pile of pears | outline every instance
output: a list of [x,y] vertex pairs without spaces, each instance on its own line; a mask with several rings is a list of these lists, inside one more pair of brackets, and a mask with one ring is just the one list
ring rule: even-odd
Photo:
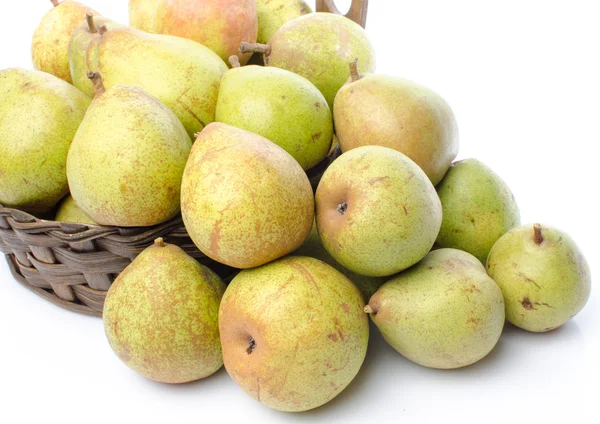
[[[582,309],[590,294],[591,279],[587,262],[571,237],[554,227],[537,224],[521,225],[519,208],[509,188],[497,174],[477,159],[456,160],[459,146],[457,124],[450,105],[433,90],[401,77],[375,74],[375,50],[362,27],[340,15],[313,12],[304,0],[130,0],[130,26],[113,21],[78,2],[52,0],[54,8],[45,15],[32,40],[33,70],[9,69],[0,72],[0,204],[47,218],[89,225],[144,227],[160,224],[180,215],[196,247],[211,259],[240,271],[227,286],[217,274],[162,238],[142,252],[116,279],[107,294],[104,310],[105,333],[113,350],[122,361],[139,374],[163,383],[184,383],[208,377],[223,366],[242,390],[269,407],[284,411],[307,411],[331,401],[354,380],[367,354],[370,318],[392,348],[409,360],[426,367],[445,369],[463,368],[484,358],[498,342],[506,321],[531,332],[547,332],[564,324]],[[324,161],[337,146],[343,153],[326,168],[315,192],[306,173]]]

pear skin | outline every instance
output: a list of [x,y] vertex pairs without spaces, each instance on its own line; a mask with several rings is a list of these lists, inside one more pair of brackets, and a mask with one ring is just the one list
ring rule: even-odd
[[64,222],[74,223],[89,224],[96,224],[77,204],[73,198],[69,194],[60,204],[55,217],[55,221]]
[[277,30],[286,23],[291,20],[313,12],[310,6],[303,0],[256,0],[256,5],[258,20],[258,31],[257,42],[266,44]]

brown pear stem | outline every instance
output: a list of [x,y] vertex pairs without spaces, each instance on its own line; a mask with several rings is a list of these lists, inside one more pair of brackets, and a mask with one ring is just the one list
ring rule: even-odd
[[52,3],[54,7],[56,7],[60,4],[59,1],[60,0],[51,0],[51,4]]
[[86,22],[87,22],[90,33],[94,34],[98,32],[98,30],[96,26],[94,21],[94,17],[92,13],[87,13],[86,16]]
[[160,237],[154,240],[154,246],[161,247],[165,247],[166,245],[163,238],[161,237]]
[[261,53],[267,56],[271,55],[271,46],[267,44],[253,43],[241,42],[239,51],[242,53]]
[[370,305],[366,305],[364,308],[364,312],[368,314],[372,314],[373,312],[372,307],[371,309]]
[[89,78],[94,87],[95,95],[97,97],[105,93],[106,90],[101,76],[100,73],[96,72],[91,72],[91,71],[87,73],[88,80]]
[[108,30],[106,26],[107,25],[100,25],[102,26],[98,27],[98,32],[100,35],[104,35]]
[[359,72],[358,69],[358,56],[355,60],[350,63],[350,75],[353,83],[361,79],[362,77]]
[[231,63],[232,68],[237,68],[241,67],[241,65],[239,59],[237,55],[233,55],[228,58],[230,65]]
[[544,240],[542,234],[542,229],[540,224],[534,224],[533,228],[534,230],[534,240],[537,245],[541,244]]

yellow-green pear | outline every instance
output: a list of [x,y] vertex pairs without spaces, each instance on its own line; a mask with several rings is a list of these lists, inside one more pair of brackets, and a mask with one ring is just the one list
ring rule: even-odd
[[379,329],[385,340],[396,350],[410,360],[426,367],[445,369],[459,368],[475,363],[487,355],[495,346],[502,332],[505,320],[503,296],[497,284],[486,274],[485,269],[478,259],[468,253],[455,249],[440,249],[431,252],[420,262],[383,285],[373,296],[365,309]]
[[441,204],[433,186],[423,171],[405,155],[390,148],[378,146],[363,146],[343,154],[331,164],[322,177],[316,192],[316,217],[318,232],[327,251],[344,267],[358,274],[374,277],[390,276],[411,266],[423,258],[430,250],[438,234],[442,218]]
[[520,224],[520,213],[516,202],[509,188],[497,174],[483,163],[475,159],[468,159],[452,164],[444,178],[436,188],[441,201],[443,214],[442,225],[435,246],[442,247],[455,248],[469,252],[485,264],[489,252],[494,244],[501,236],[514,227]]
[[346,388],[358,373],[366,354],[369,334],[368,317],[363,313],[364,302],[358,290],[345,276],[325,263],[313,258],[290,256],[257,268],[243,271],[234,278],[225,292],[219,311],[219,325],[225,368],[236,383],[253,398],[272,408],[283,411],[304,411],[316,408],[330,401]]
[[55,217],[55,221],[64,222],[74,223],[89,224],[96,224],[77,204],[71,195],[69,195],[63,200],[59,206]]
[[69,192],[66,171],[67,154],[72,141],[90,103],[90,98],[66,82],[48,73],[12,68],[0,72],[0,204],[33,213],[43,213],[60,201]]
[[352,67],[352,80],[339,90],[334,102],[334,118],[337,136],[343,152],[365,145],[377,145],[395,149],[406,155],[421,167],[435,186],[440,182],[457,154],[459,145],[457,124],[451,108],[441,96],[429,89],[406,79],[391,76],[370,74],[361,76],[353,62]]
[[[90,91],[89,82],[85,82],[84,76],[89,71],[101,73],[107,89],[119,84],[134,85],[140,87],[170,108],[180,120],[191,137],[215,119],[215,111],[221,77],[228,68],[222,60],[208,48],[194,41],[173,36],[149,34],[135,29],[99,19],[95,22],[82,24],[73,34],[69,51],[74,84],[84,90]],[[93,34],[93,27],[97,27],[97,32]],[[104,26],[99,24],[105,22]]]
[[591,290],[591,278],[589,266],[581,251],[570,236],[556,228],[534,224],[514,228],[501,237],[493,246],[487,260],[487,272],[499,285],[505,299],[507,320],[516,326],[532,332],[546,332],[561,326],[582,310],[589,298]]
[[237,268],[252,268],[266,263],[290,253],[302,244],[310,232],[314,217],[314,201],[313,192],[307,176],[298,163],[283,149],[265,138],[251,132],[220,123],[211,123],[200,133],[194,144],[184,172],[181,191],[181,206],[183,221],[193,242],[207,256],[221,263]]
[[181,123],[170,109],[139,87],[124,85],[117,85],[105,91],[99,73],[89,73],[97,87],[96,96],[85,116],[72,143],[67,159],[67,174],[71,193],[79,207],[97,223],[105,225],[128,226],[151,226],[168,220],[179,214],[180,190],[182,175],[191,147],[191,141]]
[[256,7],[258,19],[258,30],[257,43],[267,43],[279,28],[289,21],[296,18],[313,12],[310,6],[303,0],[256,0]]
[[223,364],[218,325],[218,308],[226,286],[216,274],[189,256],[178,246],[167,244],[160,237],[154,244],[143,251],[117,278],[108,291],[103,311],[105,333],[112,349],[125,364],[139,374],[156,381],[167,383],[183,383],[205,378],[220,369]]
[[70,0],[50,0],[54,8],[47,12],[42,19],[33,36],[32,45],[32,56],[34,68],[54,75],[67,82],[72,83],[69,63],[68,52],[69,41],[72,33],[85,19],[88,13],[98,15],[94,10],[78,2]]
[[284,149],[306,170],[315,166],[327,156],[332,142],[333,134],[333,122],[329,106],[320,91],[308,80],[296,74],[282,69],[252,65],[253,66],[236,67],[226,72],[221,81],[216,111],[216,121],[221,122],[254,132],[270,140]]

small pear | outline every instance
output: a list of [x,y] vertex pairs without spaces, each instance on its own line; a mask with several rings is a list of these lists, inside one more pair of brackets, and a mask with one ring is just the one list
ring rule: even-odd
[[322,177],[316,192],[316,216],[318,232],[327,251],[344,267],[358,274],[374,277],[390,276],[411,266],[423,258],[430,250],[438,234],[442,218],[441,204],[433,186],[421,169],[405,155],[393,149],[377,146],[363,146],[343,154],[331,164]]
[[150,33],[171,35],[191,39],[211,49],[225,61],[232,55],[238,55],[239,60],[242,64],[246,64],[251,55],[239,53],[239,46],[241,42],[255,42],[257,38],[258,24],[255,0],[129,0],[129,14],[131,26]]
[[60,0],[51,0],[54,8],[45,14],[35,32],[32,41],[32,56],[34,68],[54,75],[68,83],[72,83],[68,54],[68,46],[71,35],[77,26],[84,21],[88,13],[99,15],[94,10],[80,3],[70,0],[58,1]]
[[218,325],[218,308],[226,286],[216,274],[190,257],[178,246],[167,244],[160,237],[154,244],[143,251],[117,278],[108,291],[103,312],[104,325],[106,336],[115,354],[129,367],[141,375],[156,381],[167,383],[183,383],[205,378],[220,369],[223,364]]
[[328,155],[333,136],[333,126],[332,117],[328,104],[319,90],[308,80],[291,72],[281,69],[254,65],[234,68],[225,73],[221,82],[216,111],[216,121],[221,122],[259,134],[283,148],[306,170],[316,166]]
[[334,117],[336,133],[343,152],[365,145],[378,145],[395,149],[403,153],[420,166],[427,175],[434,186],[438,184],[457,155],[459,145],[457,124],[451,108],[444,99],[430,89],[405,79],[383,75],[360,75],[355,61],[351,65],[352,80],[339,90],[334,102]]
[[467,159],[453,164],[442,181],[436,188],[442,204],[443,216],[441,228],[435,246],[461,249],[472,254],[485,264],[489,252],[494,244],[501,236],[514,227],[520,225],[520,213],[513,195],[508,187],[501,178],[483,163],[475,159]]
[[273,409],[298,412],[316,408],[328,402],[345,389],[358,373],[366,354],[369,335],[368,319],[363,311],[364,303],[360,293],[344,275],[318,259],[290,256],[254,269],[244,270],[233,279],[224,295],[219,311],[219,323],[225,368],[235,382],[253,398]]
[[487,262],[487,272],[499,285],[505,299],[507,320],[516,326],[532,332],[542,332],[549,331],[561,326],[580,312],[589,298],[591,289],[591,279],[589,266],[577,245],[566,233],[551,227],[536,224],[521,226],[510,230],[495,243],[490,252]]
[[96,95],[72,143],[67,162],[67,173],[71,194],[83,211],[99,224],[122,226],[150,226],[169,220],[179,213],[180,190],[182,174],[191,148],[191,141],[181,123],[167,107],[139,87],[124,85],[117,85],[105,91],[99,73],[89,73],[97,88]]
[[426,367],[445,369],[459,368],[475,363],[487,355],[495,346],[503,329],[505,318],[503,297],[498,285],[487,275],[482,264],[472,255],[456,249],[440,249],[430,253],[420,262],[383,285],[370,300],[365,310],[369,314],[387,342],[396,350],[410,360]]
[[267,43],[279,28],[289,21],[296,18],[313,12],[310,6],[303,0],[256,0],[256,5],[258,20],[258,30],[257,43]]
[[62,201],[58,209],[55,217],[55,221],[64,222],[74,223],[89,224],[96,224],[76,203],[72,196],[69,195]]
[[335,96],[338,91],[346,82],[350,75],[348,65],[355,57],[359,59],[360,72],[368,73],[375,71],[375,54],[374,49],[362,27],[349,19],[332,13],[311,13],[289,21],[276,31],[267,44],[256,44],[242,43],[240,49],[244,52],[257,52],[265,54],[265,63],[270,66],[285,69],[305,77],[310,81],[321,91],[332,110]]
[[73,81],[78,88],[88,92],[92,89],[85,76],[89,71],[101,73],[107,90],[117,84],[134,85],[140,87],[170,108],[180,120],[191,137],[215,119],[215,111],[221,77],[228,68],[222,60],[208,48],[192,40],[171,36],[150,34],[101,19],[94,19],[77,28],[73,34],[69,51]]
[[259,135],[221,123],[211,123],[199,134],[186,165],[182,183],[181,200],[182,217],[188,232],[196,246],[207,256],[221,263],[237,268],[252,268],[266,263],[288,254],[300,246],[308,236],[314,217],[314,201],[312,188],[306,174],[294,159],[280,147]]
[[67,155],[72,141],[90,103],[90,98],[66,82],[48,73],[13,68],[0,71],[0,155],[0,205],[18,208],[31,213],[44,213],[61,200],[68,192],[66,168]]

